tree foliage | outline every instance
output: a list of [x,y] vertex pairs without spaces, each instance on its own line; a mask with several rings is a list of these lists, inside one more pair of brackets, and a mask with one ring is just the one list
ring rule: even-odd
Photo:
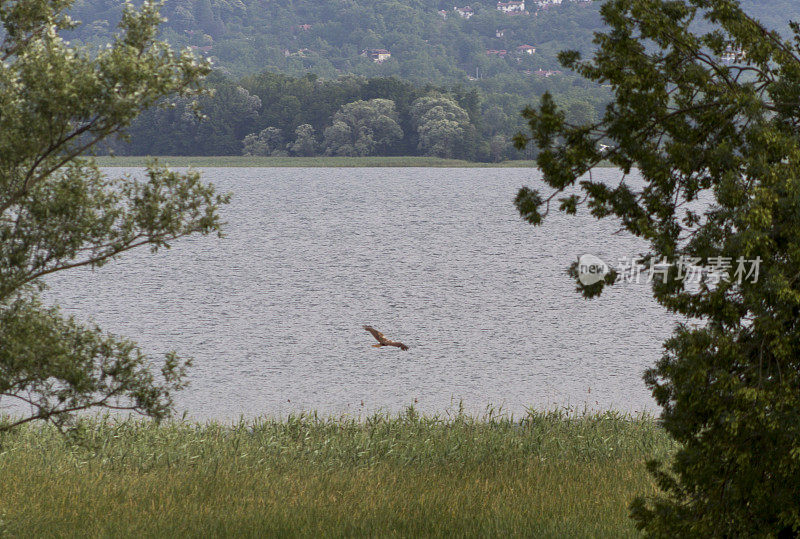
[[208,66],[187,53],[177,54],[155,37],[161,19],[157,4],[146,2],[137,10],[126,4],[114,42],[101,50],[70,45],[58,33],[75,25],[65,13],[70,1],[18,0],[0,5],[4,37],[0,51],[0,278],[0,397],[24,403],[31,414],[0,425],[0,431],[34,419],[48,419],[60,424],[68,420],[71,413],[94,406],[129,409],[161,419],[171,411],[173,392],[182,387],[187,361],[168,353],[156,375],[150,366],[156,363],[129,341],[104,334],[98,327],[83,325],[60,314],[56,307],[43,307],[37,296],[46,275],[78,267],[98,268],[128,250],[147,244],[155,251],[190,233],[215,233],[221,229],[216,207],[227,200],[201,181],[196,173],[180,174],[156,167],[150,168],[144,181],[129,177],[109,179],[89,160],[80,157],[106,138],[122,132],[142,110],[159,102],[167,94],[185,100],[197,94]]
[[[453,9],[454,4],[435,1],[367,0],[296,0],[292,2],[263,2],[256,0],[171,0],[165,7],[164,38],[174,45],[200,47],[205,55],[214,57],[216,64],[238,76],[269,69],[298,77],[310,72],[329,78],[345,73],[374,77],[396,76],[422,83],[450,84],[465,81],[468,76],[485,79],[511,78],[520,83],[533,77],[525,71],[556,68],[555,53],[567,43],[584,51],[591,51],[591,31],[599,28],[600,19],[596,5],[565,0],[562,5],[551,5],[547,10],[514,17],[497,12],[494,0],[470,2],[477,14],[470,20],[462,19]],[[75,16],[86,22],[88,26],[75,32],[75,38],[100,44],[110,36],[109,27],[116,23],[115,3],[107,0],[82,0],[75,7]],[[366,49],[388,49],[393,57],[381,63],[361,53]],[[525,44],[537,46],[537,55],[517,53],[517,47]],[[511,53],[503,57],[487,55],[486,50],[505,49]],[[530,12],[538,11],[536,3],[528,3]],[[504,35],[497,37],[497,29],[505,29]],[[444,18],[438,10],[446,10]]]
[[243,141],[243,155],[248,156],[277,156],[288,155],[284,149],[285,146],[282,133],[280,129],[273,127],[267,127],[257,134],[253,133],[245,137]]
[[381,150],[385,151],[393,144],[403,138],[403,131],[399,124],[394,102],[387,99],[374,99],[367,101],[359,100],[342,106],[334,116],[332,125],[324,131],[326,154],[342,156],[365,156],[372,155]]
[[[537,110],[526,110],[532,134],[516,139],[520,147],[531,142],[540,148],[538,163],[553,193],[546,197],[524,187],[515,200],[524,219],[540,223],[552,201],[571,214],[583,203],[596,218],[617,217],[625,230],[650,242],[643,263],[666,262],[670,273],[653,283],[653,295],[663,306],[696,322],[679,325],[665,345],[664,357],[644,377],[662,411],[663,425],[682,447],[670,464],[649,464],[664,494],[633,504],[633,515],[639,527],[651,536],[788,536],[800,532],[800,271],[800,30],[793,25],[794,39],[788,41],[745,14],[735,0],[610,0],[600,10],[609,29],[597,35],[598,52],[586,62],[575,51],[561,54],[563,64],[595,82],[611,85],[615,98],[597,124],[571,124],[548,95]],[[758,279],[737,280],[728,268],[716,280],[708,273],[697,288],[678,278],[681,262],[712,266],[721,259],[735,264],[738,259],[761,261]],[[612,186],[583,175],[605,159],[621,169],[622,182]],[[590,296],[601,292],[604,282],[582,290]],[[564,192],[576,187],[582,196]]]
[[[367,143],[362,149],[372,155],[419,155],[427,153],[427,145],[420,148],[418,128],[412,115],[412,105],[421,98],[430,97],[454,102],[462,112],[458,118],[467,121],[456,129],[463,136],[454,146],[454,155],[466,159],[478,160],[531,158],[529,154],[518,152],[508,144],[494,144],[495,152],[489,155],[493,137],[498,136],[506,141],[526,125],[518,112],[527,104],[538,101],[538,97],[503,93],[483,94],[474,89],[456,86],[451,89],[417,85],[395,78],[374,78],[344,76],[331,80],[310,75],[298,78],[267,72],[233,81],[214,72],[208,84],[215,94],[200,97],[198,105],[205,118],[197,118],[188,99],[174,98],[167,100],[175,107],[151,109],[142,114],[128,129],[130,141],[115,141],[109,145],[115,153],[125,155],[240,155],[243,151],[244,138],[254,142],[265,128],[280,130],[279,138],[290,143],[296,138],[295,131],[300,125],[311,125],[322,140],[314,145],[317,155],[329,149],[324,142],[325,131],[340,122],[329,134],[348,148],[347,153],[355,154],[355,137],[349,124],[363,121],[353,118],[355,102],[394,102],[394,113],[380,114],[382,125],[370,123],[369,129],[377,129],[379,144]],[[591,97],[579,94],[561,94],[559,102],[571,106]],[[375,107],[361,103],[359,115]],[[601,101],[592,101],[592,113]],[[444,129],[442,135],[450,135]]]
[[452,99],[444,96],[427,96],[414,101],[410,112],[415,126],[419,135],[419,149],[428,155],[446,158],[463,155],[465,150],[465,143],[469,140],[475,138],[470,136],[474,130],[467,112]]
[[295,141],[288,146],[289,149],[292,155],[299,156],[313,156],[317,154],[318,143],[316,139],[314,127],[309,124],[304,124],[297,127],[295,131]]

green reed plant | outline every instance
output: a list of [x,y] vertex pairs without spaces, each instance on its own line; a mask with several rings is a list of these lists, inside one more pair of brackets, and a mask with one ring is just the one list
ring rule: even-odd
[[29,426],[0,436],[0,529],[12,535],[101,536],[153,536],[168,535],[257,536],[269,533],[295,536],[334,535],[378,535],[382,536],[476,534],[614,536],[635,534],[626,507],[633,496],[653,494],[656,488],[644,469],[645,459],[666,457],[676,448],[653,418],[616,413],[578,414],[572,411],[535,412],[516,419],[490,409],[482,418],[458,412],[430,417],[410,408],[400,415],[376,414],[365,417],[323,417],[313,413],[291,415],[283,419],[241,420],[232,424],[179,422],[157,424],[149,421],[108,417],[80,419],[66,436],[49,426]]

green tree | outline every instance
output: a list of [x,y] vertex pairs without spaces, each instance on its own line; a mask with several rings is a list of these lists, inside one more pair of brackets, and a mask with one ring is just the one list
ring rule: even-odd
[[[243,138],[254,131],[261,108],[261,99],[218,75],[209,76],[207,84],[213,88],[213,95],[204,95],[196,102],[192,99],[172,96],[164,101],[168,108],[154,107],[142,113],[127,131],[131,138],[124,145],[118,142],[113,145],[115,151],[122,154],[141,155],[241,155]],[[202,115],[197,114],[198,108]]]
[[257,134],[254,133],[246,136],[243,140],[243,155],[248,156],[281,156],[288,155],[284,149],[285,145],[283,135],[280,129],[273,127],[268,127]]
[[508,138],[504,135],[499,134],[492,137],[490,144],[490,154],[493,161],[498,162],[502,161],[505,157],[509,149],[512,149]]
[[200,29],[214,36],[219,36],[224,33],[224,25],[216,16],[213,12],[210,0],[200,0],[196,2],[195,19]]
[[103,140],[127,127],[139,112],[169,94],[186,97],[196,93],[208,67],[187,53],[178,54],[156,39],[160,18],[157,5],[146,1],[138,11],[126,3],[115,42],[100,50],[74,46],[59,38],[59,32],[75,26],[64,13],[70,1],[22,0],[3,4],[0,13],[4,36],[0,68],[0,299],[0,397],[25,403],[26,415],[0,423],[0,431],[32,420],[49,420],[63,425],[74,412],[92,407],[128,409],[160,419],[171,412],[174,392],[182,387],[188,362],[170,353],[159,363],[145,355],[135,344],[62,316],[56,307],[44,307],[36,296],[46,275],[76,267],[99,267],[132,248],[147,245],[156,250],[189,233],[219,233],[218,205],[226,201],[194,173],[180,174],[155,167],[148,168],[145,180],[105,177],[91,159],[80,158]]
[[315,129],[310,124],[304,124],[297,127],[295,131],[295,141],[287,146],[287,148],[293,155],[302,156],[312,156],[316,155],[318,144],[315,135]]
[[[787,40],[748,17],[734,0],[610,0],[601,10],[609,30],[596,36],[599,51],[587,62],[574,52],[560,53],[563,65],[613,89],[614,98],[597,124],[571,125],[547,94],[537,110],[525,110],[532,134],[516,138],[520,146],[533,141],[541,150],[537,161],[552,192],[546,198],[530,188],[521,189],[515,202],[524,219],[538,225],[552,202],[572,214],[584,200],[595,218],[616,217],[627,231],[650,242],[642,263],[664,262],[668,272],[653,281],[653,295],[664,307],[698,322],[679,325],[665,345],[664,356],[644,377],[662,411],[663,426],[682,445],[670,464],[648,464],[663,492],[658,498],[637,500],[631,508],[638,527],[651,536],[797,536],[800,526],[800,246],[800,27],[793,25],[794,40]],[[602,160],[609,160],[621,170],[622,181],[611,185],[583,176]],[[697,287],[689,286],[680,274],[687,264],[716,267]],[[758,276],[737,274],[739,260],[760,261]],[[581,288],[588,297],[600,293],[608,282]],[[711,28],[703,34],[695,32],[702,17]],[[757,263],[747,262],[741,269],[751,273]],[[583,194],[563,194],[575,185]],[[722,60],[731,51],[737,59]]]
[[461,143],[470,131],[474,131],[474,127],[470,123],[468,113],[451,98],[442,96],[428,96],[416,100],[411,106],[411,115],[418,132],[419,140],[419,149],[428,155],[446,158],[458,156],[463,149]]
[[496,135],[501,134],[507,131],[509,123],[509,117],[499,105],[491,105],[483,115],[483,123],[486,134],[493,137]]
[[343,156],[362,156],[373,155],[379,152],[384,152],[393,144],[403,138],[403,131],[399,124],[394,102],[386,99],[373,99],[368,101],[358,101],[344,105],[333,117],[333,124],[325,130],[324,137],[327,154]]
[[[329,155],[352,156],[359,155],[354,144],[354,138],[358,135],[354,135],[353,128],[346,123],[340,120],[334,120],[332,125],[324,130],[324,137],[325,153]],[[365,138],[362,133],[361,140]]]

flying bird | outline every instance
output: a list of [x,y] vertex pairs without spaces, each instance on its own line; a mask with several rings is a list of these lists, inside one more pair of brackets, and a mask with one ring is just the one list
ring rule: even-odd
[[378,348],[386,346],[392,346],[397,347],[406,352],[409,348],[408,346],[398,341],[393,341],[386,338],[384,334],[370,326],[364,325],[363,328],[372,334],[378,342],[378,344],[372,346]]

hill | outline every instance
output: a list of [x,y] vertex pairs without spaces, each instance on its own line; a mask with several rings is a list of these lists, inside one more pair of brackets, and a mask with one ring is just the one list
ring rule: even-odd
[[[540,8],[529,2],[525,11],[515,15],[499,12],[493,2],[473,2],[469,12],[455,11],[451,0],[447,2],[412,0],[405,1],[321,0],[276,1],[254,0],[168,0],[162,12],[167,17],[163,37],[176,46],[190,46],[215,59],[220,67],[235,76],[267,70],[300,76],[308,71],[330,79],[346,72],[370,77],[397,76],[411,81],[441,84],[480,79],[527,77],[538,70],[557,69],[555,54],[564,47],[590,50],[591,32],[601,27],[597,6],[591,3],[566,0],[561,4]],[[74,5],[73,15],[85,24],[74,34],[79,40],[101,43],[108,40],[119,17],[120,3],[112,0],[81,0]],[[386,51],[380,55],[372,51]]]
[[[331,79],[346,73],[375,77],[395,76],[419,83],[447,84],[472,82],[492,92],[530,78],[544,78],[547,71],[559,71],[556,53],[568,48],[586,53],[592,51],[592,33],[603,28],[598,8],[603,2],[588,0],[545,0],[523,3],[525,10],[488,0],[470,1],[468,9],[455,10],[453,0],[168,0],[162,11],[167,18],[162,36],[175,46],[190,46],[214,59],[221,70],[237,77],[266,70],[299,76],[309,72]],[[71,13],[83,23],[73,37],[88,42],[105,43],[113,32],[122,4],[117,0],[77,0]],[[770,27],[787,31],[789,18],[800,18],[800,3],[793,0],[746,0],[743,7]]]
[[[188,46],[212,59],[216,69],[210,83],[218,90],[215,98],[203,100],[203,110],[210,120],[198,124],[181,102],[176,109],[150,111],[131,127],[132,144],[112,146],[118,153],[133,155],[238,155],[243,152],[255,155],[425,155],[483,161],[525,157],[510,147],[510,136],[526,127],[518,114],[525,105],[534,104],[545,91],[552,93],[574,121],[591,121],[601,116],[610,91],[561,69],[555,56],[565,48],[591,54],[593,34],[601,30],[600,1],[555,0],[498,3],[482,0],[454,9],[452,1],[418,0],[167,0],[161,12],[167,17],[161,37],[178,47]],[[83,23],[68,38],[101,46],[110,39],[122,8],[118,0],[77,0],[70,14]],[[800,18],[800,3],[788,0],[746,1],[742,6],[768,26],[788,33],[789,18]],[[412,109],[414,101],[443,95],[448,102],[438,122],[428,122],[421,131]],[[379,101],[347,107],[351,102],[389,99],[383,106]],[[456,129],[444,129],[445,122],[458,117]],[[459,144],[441,142],[455,137],[458,132]],[[365,112],[371,119],[355,118]]]

